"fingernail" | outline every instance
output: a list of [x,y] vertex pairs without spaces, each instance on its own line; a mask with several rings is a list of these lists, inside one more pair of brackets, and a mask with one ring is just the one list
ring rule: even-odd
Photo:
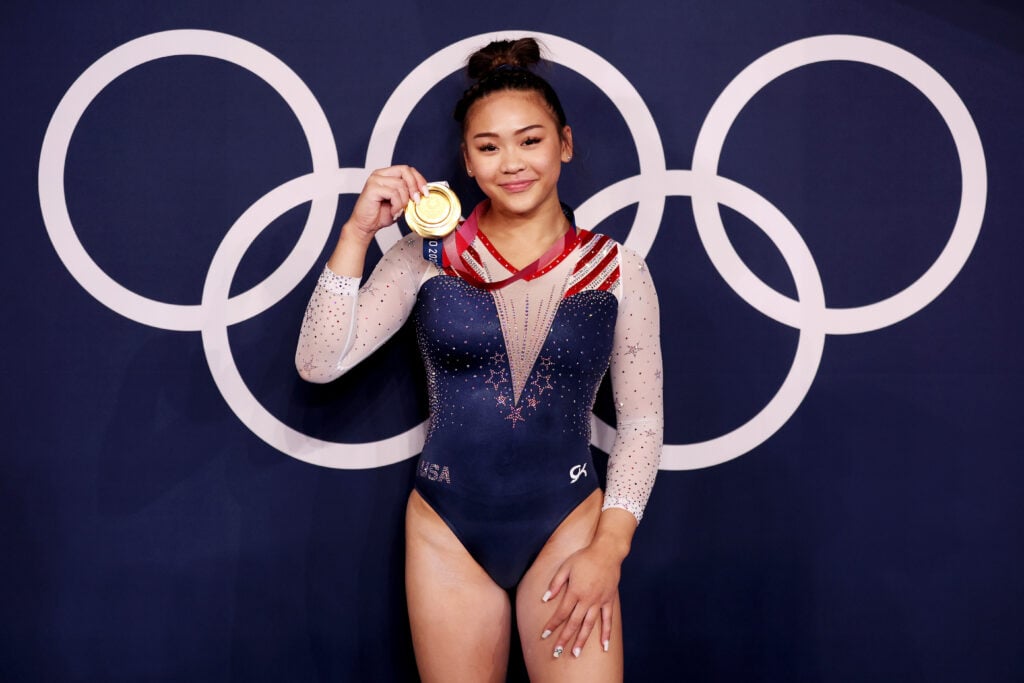
[[579,647],[575,647],[572,652],[573,652],[574,657],[578,658],[580,656],[581,652],[581,648]]
[[554,658],[559,658],[560,656],[563,652],[563,646],[559,646],[554,649],[553,654]]
[[552,594],[550,590],[545,592],[542,598],[542,602],[548,602],[550,599]]
[[548,629],[545,629],[541,636],[542,640],[547,638],[551,635],[552,631]]
[[420,189],[423,195],[424,196],[428,195],[430,190],[427,184],[425,184],[420,187]]
[[421,196],[419,192],[414,192],[412,196],[412,198],[415,204],[419,205],[421,198]]
[[603,643],[603,648],[605,652],[608,652],[609,650],[610,645],[610,641],[608,640],[604,640]]

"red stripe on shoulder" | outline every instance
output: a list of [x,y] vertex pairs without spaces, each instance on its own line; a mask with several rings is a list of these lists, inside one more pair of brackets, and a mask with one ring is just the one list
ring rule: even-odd
[[[620,273],[618,262],[619,258],[619,245],[615,243],[607,235],[595,235],[596,239],[587,254],[582,255],[574,272],[574,277],[581,277],[578,281],[566,291],[565,298],[581,292],[589,290],[604,291],[610,290],[619,279]],[[597,257],[608,243],[612,243],[604,257],[597,261]],[[601,275],[610,268],[612,269],[605,275]]]

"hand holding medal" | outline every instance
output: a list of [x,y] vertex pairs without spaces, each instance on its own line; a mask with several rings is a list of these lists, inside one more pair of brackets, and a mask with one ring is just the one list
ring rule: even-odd
[[369,243],[377,231],[395,223],[405,210],[408,203],[412,201],[418,203],[428,192],[428,183],[419,171],[408,165],[396,165],[375,170],[371,173],[357,199],[342,236]]

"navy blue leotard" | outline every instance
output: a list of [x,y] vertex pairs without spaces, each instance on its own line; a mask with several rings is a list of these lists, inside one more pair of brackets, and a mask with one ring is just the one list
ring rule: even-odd
[[[642,260],[607,237],[582,231],[580,242],[532,278],[493,292],[478,288],[453,271],[425,263],[419,255],[420,238],[408,235],[389,250],[367,283],[357,292],[358,281],[325,271],[307,309],[296,359],[301,374],[312,381],[331,381],[375,349],[412,315],[426,371],[431,416],[415,479],[415,489],[443,519],[472,556],[502,588],[514,588],[560,522],[599,486],[590,453],[592,404],[599,384],[610,365],[617,412],[617,432],[610,454],[604,506],[626,508],[640,520],[658,466],[662,437],[660,356],[657,299]],[[485,280],[500,279],[515,271],[481,234],[466,255],[466,262]]]

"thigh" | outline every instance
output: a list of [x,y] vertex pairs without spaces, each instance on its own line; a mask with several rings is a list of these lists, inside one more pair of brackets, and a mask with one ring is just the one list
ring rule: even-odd
[[511,623],[511,609],[508,596],[472,558],[445,523],[415,490],[409,498],[406,519],[406,588],[413,642],[420,676],[425,683],[436,681],[455,682],[504,681],[508,658]]
[[577,507],[554,532],[518,586],[516,604],[519,633],[530,678],[533,683],[584,681],[591,683],[621,681],[623,676],[623,662],[621,614],[617,597],[615,602],[609,651],[604,653],[601,641],[601,626],[598,620],[578,659],[571,654],[571,645],[560,658],[553,658],[553,638],[541,639],[542,628],[556,608],[558,597],[545,604],[541,599],[555,573],[564,561],[573,553],[589,544],[596,529],[601,510],[601,493],[599,489]]

